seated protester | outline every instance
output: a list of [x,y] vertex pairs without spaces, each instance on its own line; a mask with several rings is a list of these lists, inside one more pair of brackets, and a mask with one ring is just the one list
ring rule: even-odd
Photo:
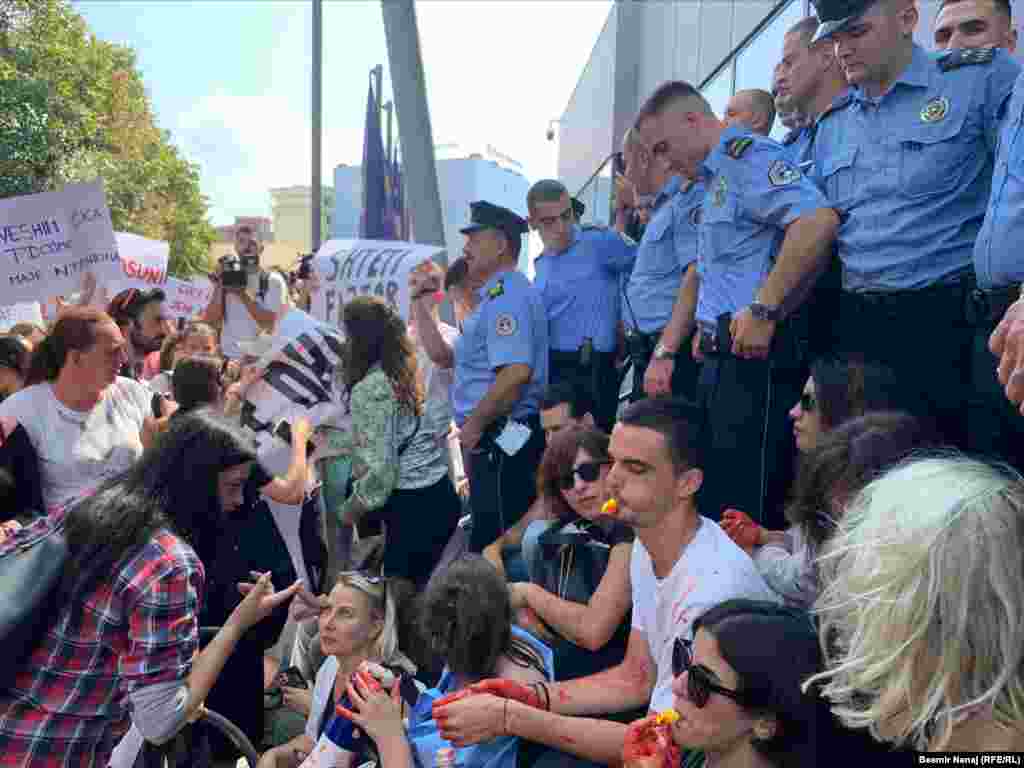
[[173,332],[173,326],[163,313],[163,303],[166,297],[164,291],[158,288],[143,290],[132,288],[121,292],[111,300],[107,308],[107,314],[114,319],[127,342],[127,350],[128,359],[121,373],[125,377],[141,380],[146,356],[161,349],[164,338]]
[[788,604],[808,609],[817,597],[819,586],[815,561],[825,541],[843,515],[844,505],[873,479],[917,450],[928,446],[928,438],[919,421],[908,414],[896,412],[873,412],[852,420],[824,435],[810,453],[804,456],[799,469],[792,500],[785,513],[793,526],[783,533],[764,530],[752,522],[739,524],[738,530],[728,530],[729,535],[754,558],[759,570],[769,585]]
[[8,335],[20,337],[26,341],[30,347],[30,351],[36,346],[41,343],[47,334],[46,330],[32,323],[24,322],[16,324],[9,329]]
[[171,390],[171,377],[175,364],[180,357],[198,355],[217,356],[218,352],[217,337],[215,329],[203,322],[194,321],[187,324],[179,331],[167,337],[159,353],[158,372],[148,380],[150,388],[163,394],[169,394]]
[[[522,686],[530,686],[551,679],[551,651],[534,638],[511,624],[511,609],[505,584],[490,564],[480,556],[468,555],[454,562],[432,582],[422,597],[420,614],[425,642],[446,661],[446,666],[437,687],[422,693],[409,716],[407,732],[401,728],[401,711],[396,707],[366,706],[370,698],[383,699],[360,680],[350,688],[352,705],[347,715],[356,726],[374,737],[382,759],[380,768],[407,768],[412,765],[431,766],[438,749],[455,746],[442,736],[443,721],[434,719],[431,706],[442,696],[458,696],[470,685],[484,678],[498,676]],[[517,765],[518,739],[497,729],[476,745],[456,747],[457,763],[461,768],[513,768]]]
[[874,739],[894,746],[929,752],[1024,751],[1024,623],[1019,619],[1024,613],[1024,482],[1017,472],[972,460],[954,457],[913,459],[872,482],[852,501],[819,559],[823,589],[814,607],[820,618],[819,634],[826,653],[826,671],[811,678],[808,684],[824,683],[822,692],[846,727],[869,730]]
[[[31,531],[64,522],[69,552],[62,589],[61,609],[11,688],[0,691],[0,742],[6,764],[106,766],[116,744],[133,724],[137,735],[157,744],[166,742],[197,713],[240,638],[293,595],[299,584],[275,594],[266,573],[227,618],[216,638],[200,653],[198,633],[206,576],[196,549],[210,546],[219,520],[242,504],[241,487],[255,457],[251,444],[232,427],[209,416],[195,415],[179,420],[135,464],[103,484],[94,495],[72,509],[32,523]],[[19,533],[7,545],[23,540]]]
[[[558,518],[564,510],[557,481],[568,471],[568,467],[560,467],[558,477],[552,477],[552,488],[558,492],[552,495],[547,493],[544,484],[538,475],[538,497],[521,519],[491,544],[484,548],[482,553],[502,573],[513,580],[526,580],[530,578],[522,562],[521,549],[524,533],[530,525],[537,521],[548,521]],[[563,380],[550,386],[540,409],[540,422],[549,443],[554,435],[564,429],[575,426],[594,427],[594,421],[591,412],[590,398],[580,393],[572,381]],[[552,503],[561,508],[555,510],[549,509]],[[571,462],[573,457],[565,457],[564,461]]]
[[400,315],[381,300],[370,297],[357,297],[343,306],[343,321],[346,335],[344,377],[349,392],[355,446],[352,467],[353,480],[352,493],[336,512],[343,523],[354,525],[365,515],[386,525],[383,575],[406,578],[422,588],[428,580],[461,516],[461,505],[448,472],[448,463],[435,434],[424,428],[422,398],[415,354]]
[[609,465],[608,436],[594,429],[575,427],[557,432],[546,449],[539,473],[540,494],[555,519],[535,521],[527,528],[522,545],[530,582],[509,584],[513,611],[525,611],[527,617],[518,623],[542,639],[554,650],[556,680],[567,680],[591,674],[616,666],[624,659],[628,637],[631,600],[630,583],[630,559],[634,538],[633,529],[602,514],[601,509],[607,498],[605,487]]
[[[289,768],[297,764],[296,754],[309,755],[335,713],[335,707],[342,702],[350,682],[363,665],[368,662],[388,670],[399,680],[398,686],[406,692],[410,705],[415,703],[418,691],[411,678],[416,672],[415,666],[398,648],[397,607],[385,579],[355,572],[342,572],[330,594],[322,598],[322,610],[318,618],[319,640],[325,659],[316,674],[316,681],[309,700],[305,732],[283,745],[272,749],[262,755],[258,768]],[[365,752],[351,761],[353,766],[361,765],[366,756]],[[295,695],[299,690],[285,688],[285,695]]]
[[705,764],[733,768],[766,768],[770,766],[815,766],[842,743],[844,759],[850,759],[849,744],[834,722],[826,701],[813,692],[802,692],[801,685],[812,674],[823,669],[822,655],[811,616],[798,610],[752,600],[731,600],[710,609],[693,622],[694,637],[677,637],[673,642],[673,709],[676,722],[658,727],[655,714],[630,726],[623,748],[623,768],[643,768],[647,766],[680,765],[679,752],[685,755],[682,766]]
[[28,511],[45,512],[59,509],[92,493],[103,481],[132,467],[156,432],[157,425],[151,414],[151,392],[144,385],[118,376],[127,354],[125,341],[111,317],[91,307],[70,307],[62,313],[49,336],[35,349],[25,388],[0,403],[0,425],[3,429],[3,442],[0,446],[0,465],[14,477],[18,499],[14,515]]
[[23,388],[29,370],[32,351],[31,345],[21,337],[8,334],[0,337],[0,402]]
[[[486,681],[469,688],[474,695],[465,700],[441,699],[434,708],[446,739],[474,744],[482,733],[508,733],[601,764],[618,762],[626,729],[622,723],[582,716],[621,712],[643,707],[656,712],[672,705],[672,639],[690,634],[692,622],[710,607],[737,597],[779,602],[755,568],[753,561],[711,520],[697,514],[696,497],[703,478],[698,450],[700,414],[684,402],[667,397],[639,401],[625,410],[612,434],[609,451],[613,463],[606,479],[606,490],[616,502],[615,517],[636,531],[630,562],[632,621],[625,657],[617,667],[586,677],[547,685],[546,696],[506,680]],[[573,764],[561,754],[556,765]]]

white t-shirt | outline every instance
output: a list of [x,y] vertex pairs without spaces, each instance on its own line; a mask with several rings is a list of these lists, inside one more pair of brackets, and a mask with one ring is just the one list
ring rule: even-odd
[[[237,342],[253,340],[262,331],[240,298],[227,292],[225,308],[226,310],[221,337],[221,345],[224,356],[230,359],[236,359],[244,356]],[[260,278],[259,273],[251,274],[247,290],[261,308],[278,314],[287,300],[287,287],[283,278],[275,271],[268,271],[267,291],[263,299],[259,297]]]
[[90,412],[75,411],[62,404],[56,397],[50,382],[34,385],[20,391],[0,403],[0,421],[8,438],[18,426],[24,430],[37,456],[43,501],[47,512],[64,506],[67,502],[90,494],[105,480],[131,467],[143,452],[140,435],[144,420],[151,413],[152,391],[144,384],[119,376]]
[[[410,324],[409,328],[410,334],[416,344],[418,366],[422,379],[425,400],[423,428],[429,430],[443,441],[442,448],[448,460],[449,472],[453,482],[458,484],[465,476],[460,446],[456,437],[448,437],[453,423],[453,411],[450,391],[454,381],[454,369],[441,368],[434,364],[416,338],[414,327]],[[460,334],[456,328],[440,321],[437,328],[447,345],[453,346]]]
[[714,521],[700,516],[698,529],[692,541],[686,546],[667,577],[660,580],[655,577],[651,559],[639,536],[634,540],[630,566],[633,607],[632,612],[632,628],[643,634],[657,669],[657,679],[650,703],[650,711],[660,711],[672,706],[672,650],[676,637],[692,638],[692,622],[709,609],[730,599],[743,598],[779,602],[779,598],[768,586],[758,571],[752,559],[729,538]]

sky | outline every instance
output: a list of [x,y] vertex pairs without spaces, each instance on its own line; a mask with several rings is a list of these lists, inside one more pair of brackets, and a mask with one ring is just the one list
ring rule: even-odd
[[[76,0],[73,4],[99,38],[133,47],[158,122],[189,159],[200,165],[202,191],[209,199],[213,224],[230,224],[236,215],[270,215],[269,188],[311,183],[311,3],[307,0]],[[610,11],[610,0],[421,0],[416,5],[434,144],[457,143],[469,153],[489,145],[520,162],[529,182],[556,174],[557,144],[546,139],[549,122],[561,115]],[[332,185],[335,165],[361,163],[369,69],[384,64],[384,100],[391,96],[381,3],[352,0],[323,0],[323,181]]]

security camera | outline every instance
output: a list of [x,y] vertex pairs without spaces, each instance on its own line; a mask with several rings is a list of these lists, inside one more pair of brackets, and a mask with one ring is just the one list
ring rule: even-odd
[[546,136],[548,141],[553,141],[555,136],[554,128],[548,127],[546,132]]

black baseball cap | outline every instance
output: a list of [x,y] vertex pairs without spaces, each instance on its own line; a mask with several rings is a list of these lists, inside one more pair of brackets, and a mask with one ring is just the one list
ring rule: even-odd
[[823,40],[840,31],[857,20],[874,4],[877,0],[812,0],[820,24],[813,38],[812,42]]
[[471,214],[470,224],[460,230],[461,234],[466,234],[485,229],[499,229],[510,235],[521,235],[527,233],[529,229],[527,221],[509,209],[484,201],[478,201],[470,204]]

